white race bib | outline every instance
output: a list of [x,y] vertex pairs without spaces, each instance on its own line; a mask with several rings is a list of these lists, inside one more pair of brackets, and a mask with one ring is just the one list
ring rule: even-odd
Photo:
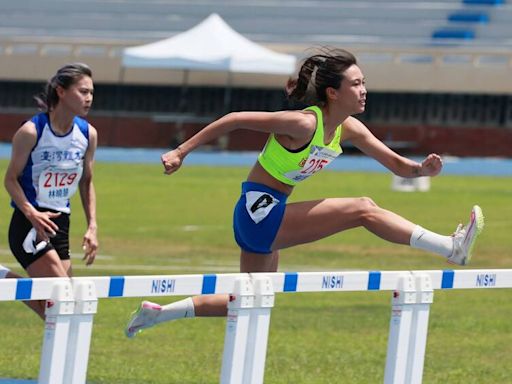
[[63,204],[77,191],[82,172],[82,168],[77,166],[69,167],[59,167],[51,166],[40,174],[38,184],[39,187],[38,200],[42,202],[51,203],[53,207],[58,202]]
[[246,200],[246,209],[251,218],[256,224],[263,220],[270,212],[280,201],[276,199],[271,195],[269,193],[257,191],[250,191],[245,194]]
[[302,169],[286,173],[284,176],[291,180],[298,182],[303,180],[309,177],[322,169],[335,159],[339,154],[339,153],[328,148],[324,147],[312,146],[308,157],[303,164]]

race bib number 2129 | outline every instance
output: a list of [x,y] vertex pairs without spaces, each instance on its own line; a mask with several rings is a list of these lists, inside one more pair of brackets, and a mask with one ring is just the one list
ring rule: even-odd
[[49,202],[53,202],[61,200],[65,200],[69,198],[76,192],[81,175],[80,169],[72,169],[68,170],[64,169],[50,169],[42,172],[39,178],[39,200]]

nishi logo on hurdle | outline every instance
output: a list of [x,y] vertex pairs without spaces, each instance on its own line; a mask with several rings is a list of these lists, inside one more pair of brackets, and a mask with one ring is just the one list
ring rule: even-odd
[[47,300],[45,329],[40,361],[39,384],[85,384],[86,380],[90,343],[98,299],[105,298],[230,294],[220,380],[220,384],[263,384],[270,318],[275,293],[364,291],[391,291],[391,313],[384,379],[384,384],[418,384],[422,382],[430,306],[433,302],[434,290],[512,288],[512,269],[491,269],[485,270],[366,271],[276,273],[136,276],[119,276],[60,278],[4,279],[0,280],[0,301]]

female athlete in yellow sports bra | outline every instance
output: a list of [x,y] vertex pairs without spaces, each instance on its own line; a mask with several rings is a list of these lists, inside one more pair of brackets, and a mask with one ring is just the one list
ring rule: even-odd
[[[473,209],[471,223],[467,227],[458,229],[453,236],[444,236],[428,231],[396,214],[379,207],[368,197],[342,198],[329,198],[312,201],[285,203],[296,184],[326,167],[341,151],[341,144],[348,139],[363,152],[377,160],[397,175],[404,177],[435,176],[441,171],[442,161],[439,155],[430,154],[419,164],[394,152],[374,136],[363,123],[351,116],[364,112],[367,94],[364,77],[353,55],[341,49],[314,55],[306,59],[300,69],[297,79],[288,81],[287,89],[290,100],[305,102],[313,106],[304,110],[293,110],[274,112],[239,112],[231,113],[213,122],[177,148],[161,156],[166,174],[171,174],[179,169],[185,156],[199,146],[236,129],[250,129],[271,134],[266,145],[242,186],[242,192],[234,213],[234,236],[241,249],[241,272],[272,272],[277,270],[280,249],[314,241],[351,228],[363,227],[385,240],[434,252],[443,256],[453,263],[466,264],[469,260],[474,242],[483,225],[481,210],[476,205]],[[144,301],[125,329],[127,336],[132,337],[140,330],[161,322],[184,317],[226,315],[227,295],[212,295],[190,298],[164,306]],[[314,89],[314,95],[308,95],[307,89]]]

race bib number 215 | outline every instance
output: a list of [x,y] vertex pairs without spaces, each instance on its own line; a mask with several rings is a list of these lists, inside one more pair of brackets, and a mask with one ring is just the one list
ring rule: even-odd
[[338,156],[338,153],[328,148],[322,147],[323,148],[313,146],[310,153],[308,157],[304,162],[301,169],[299,170],[289,172],[284,175],[288,178],[295,181],[301,181],[309,177],[322,169]]

